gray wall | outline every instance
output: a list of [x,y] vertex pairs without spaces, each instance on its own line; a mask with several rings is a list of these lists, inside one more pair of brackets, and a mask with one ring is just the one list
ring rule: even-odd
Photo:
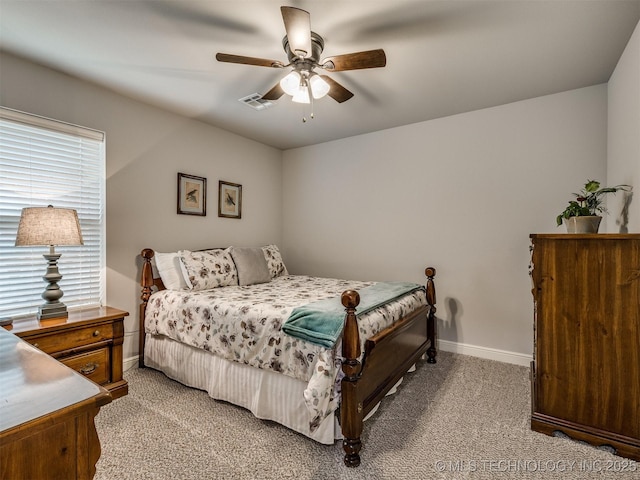
[[[4,106],[100,130],[106,131],[107,221],[107,303],[113,306],[131,312],[125,323],[126,335],[124,349],[125,358],[137,355],[140,262],[139,255],[142,248],[149,247],[161,251],[174,251],[181,248],[194,249],[214,246],[281,243],[282,221],[281,203],[282,199],[281,151],[191,119],[149,106],[80,80],[7,54],[0,54],[0,101]],[[203,217],[176,214],[177,172],[207,177],[207,215]],[[217,218],[217,194],[219,179],[241,184],[243,188],[242,220]]]
[[607,205],[611,214],[607,217],[606,229],[610,232],[640,232],[640,22],[636,28],[608,83],[608,132],[607,185],[624,184],[634,185],[635,195],[630,200],[624,193],[608,198]]
[[440,320],[440,336],[445,348],[526,364],[532,351],[532,300],[528,273],[530,232],[556,232],[555,219],[576,189],[588,178],[606,177],[607,119],[606,85],[600,85],[284,152],[283,175],[284,249],[289,270],[298,273],[353,278],[410,280],[424,283],[424,267],[431,265],[437,268],[438,316]]

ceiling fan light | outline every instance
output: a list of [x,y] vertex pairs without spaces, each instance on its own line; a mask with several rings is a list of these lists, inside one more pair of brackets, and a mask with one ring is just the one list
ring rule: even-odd
[[280,80],[280,85],[286,94],[293,96],[300,90],[300,74],[294,70]]
[[300,86],[298,90],[293,96],[292,101],[298,103],[309,104],[310,102],[309,94],[307,88],[308,87]]
[[312,93],[314,99],[319,99],[323,97],[328,93],[330,89],[330,85],[321,77],[316,74],[310,78],[309,83]]

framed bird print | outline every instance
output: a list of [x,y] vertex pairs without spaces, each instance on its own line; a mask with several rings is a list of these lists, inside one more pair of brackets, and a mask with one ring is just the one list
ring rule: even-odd
[[242,199],[242,185],[219,180],[219,198],[218,217],[234,218],[241,219]]
[[177,212],[179,214],[206,216],[206,178],[186,174],[182,173],[178,173],[178,182],[177,189],[178,193]]

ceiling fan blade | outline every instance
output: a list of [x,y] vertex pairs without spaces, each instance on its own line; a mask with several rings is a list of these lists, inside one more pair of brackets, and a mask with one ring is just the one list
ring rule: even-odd
[[281,61],[274,60],[236,55],[220,53],[216,53],[216,59],[221,62],[233,63],[267,67],[279,68],[283,68],[285,66]]
[[270,100],[277,100],[285,93],[283,89],[281,87],[279,82],[274,85],[274,87],[269,90],[266,94],[262,95],[261,99]]
[[311,39],[310,16],[309,12],[298,8],[282,6],[281,11],[287,35],[290,51],[299,56],[307,57],[312,54]]
[[330,85],[330,89],[327,95],[328,95],[339,103],[345,102],[355,95],[350,91],[334,80],[326,75],[319,75],[324,80]]
[[384,50],[380,49],[372,50],[335,56],[324,59],[321,63],[322,67],[329,72],[361,69],[383,67],[386,65],[386,56]]

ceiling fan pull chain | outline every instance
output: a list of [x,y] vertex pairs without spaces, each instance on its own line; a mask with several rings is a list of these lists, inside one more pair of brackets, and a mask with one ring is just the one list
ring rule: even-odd
[[[305,89],[308,96],[310,108],[310,118],[314,120],[313,105],[314,105],[311,85],[306,75],[301,75],[300,87]],[[306,109],[304,102],[303,105],[303,115],[302,122],[305,123],[308,121],[304,112]]]
[[310,82],[308,77],[305,77],[305,81],[310,107],[310,118],[314,120],[314,112],[313,114],[314,106],[314,98],[312,92],[311,82]]

